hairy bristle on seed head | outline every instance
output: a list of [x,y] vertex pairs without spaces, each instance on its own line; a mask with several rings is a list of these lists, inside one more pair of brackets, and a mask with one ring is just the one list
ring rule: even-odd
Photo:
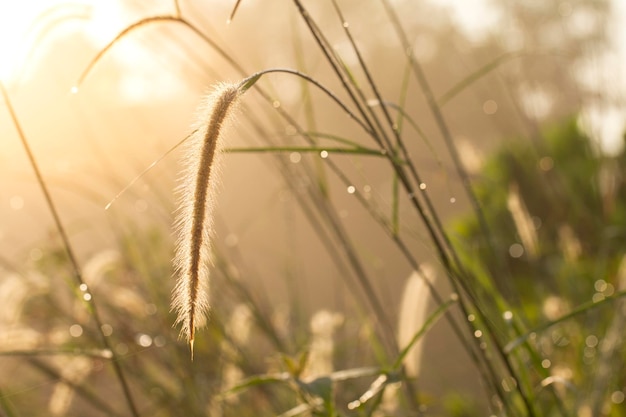
[[221,84],[208,96],[203,106],[205,110],[200,115],[196,133],[190,139],[184,152],[183,162],[184,166],[180,180],[178,191],[179,200],[176,218],[177,243],[174,263],[176,271],[177,280],[173,291],[172,308],[177,314],[176,324],[181,324],[181,335],[189,342],[192,358],[195,329],[206,325],[206,317],[209,307],[209,269],[211,254],[211,240],[213,228],[212,212],[215,204],[215,195],[218,182],[219,153],[224,132],[225,123],[231,115],[241,92],[236,84]]

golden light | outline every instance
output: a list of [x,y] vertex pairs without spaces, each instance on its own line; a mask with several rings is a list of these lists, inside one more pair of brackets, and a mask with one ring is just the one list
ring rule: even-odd
[[9,83],[19,77],[18,70],[27,58],[33,45],[32,39],[29,40],[30,30],[37,17],[50,1],[40,0],[33,0],[26,2],[4,2],[0,3],[0,80],[5,83]]

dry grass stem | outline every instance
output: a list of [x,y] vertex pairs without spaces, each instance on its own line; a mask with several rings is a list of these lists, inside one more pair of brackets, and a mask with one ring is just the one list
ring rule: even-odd
[[216,188],[218,157],[224,122],[230,114],[242,90],[235,84],[221,84],[207,98],[205,104],[207,111],[201,113],[197,132],[191,137],[184,155],[184,167],[179,188],[179,203],[176,222],[176,228],[178,236],[175,259],[177,282],[173,291],[172,308],[177,314],[176,324],[182,324],[181,335],[185,337],[190,345],[192,359],[195,329],[204,326],[209,305],[208,291],[209,285],[210,241],[213,227],[212,212]]

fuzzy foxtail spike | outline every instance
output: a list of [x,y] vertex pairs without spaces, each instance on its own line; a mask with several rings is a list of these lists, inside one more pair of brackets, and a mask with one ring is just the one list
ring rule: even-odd
[[190,346],[192,360],[195,329],[203,326],[206,322],[206,315],[209,308],[209,270],[211,247],[211,238],[213,226],[212,214],[217,186],[217,169],[224,127],[224,123],[231,114],[242,91],[241,87],[235,84],[221,84],[207,97],[204,108],[207,110],[201,113],[196,133],[190,138],[184,157],[184,167],[178,191],[179,205],[177,210],[176,229],[178,234],[175,258],[177,280],[173,293],[172,308],[177,314],[176,324],[182,324],[181,335],[186,338]]

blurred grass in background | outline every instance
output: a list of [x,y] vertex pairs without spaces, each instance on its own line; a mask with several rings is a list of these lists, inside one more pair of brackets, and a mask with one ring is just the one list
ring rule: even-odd
[[[622,268],[623,176],[619,88],[604,81],[619,68],[603,57],[616,46],[609,36],[615,5],[608,1],[486,2],[477,26],[461,11],[425,2],[243,2],[228,26],[231,2],[121,2],[48,5],[27,32],[30,43],[3,81],[72,242],[89,292],[75,285],[74,272],[53,224],[7,111],[0,111],[2,221],[0,299],[5,307],[0,320],[0,411],[6,415],[294,415],[624,415]],[[172,285],[171,192],[177,173],[176,152],[156,165],[106,211],[102,208],[123,186],[188,134],[194,108],[206,86],[225,79],[237,81],[261,69],[295,68],[330,90],[355,116],[351,117],[311,82],[288,74],[266,74],[248,94],[230,140],[219,198],[209,326],[198,335],[194,362],[172,326],[169,302]],[[429,196],[433,207],[422,219],[414,204]],[[124,393],[113,360],[129,381],[130,395]],[[107,47],[124,29],[147,19]],[[439,295],[435,298],[421,278],[427,277]],[[97,305],[102,323],[95,322],[90,305]],[[412,338],[417,345],[415,355],[404,350]],[[75,94],[70,94],[86,68],[90,68]],[[469,198],[464,185],[471,184],[477,205]],[[332,71],[324,55],[332,56],[338,72]],[[102,337],[108,338],[112,350],[103,349]]]

